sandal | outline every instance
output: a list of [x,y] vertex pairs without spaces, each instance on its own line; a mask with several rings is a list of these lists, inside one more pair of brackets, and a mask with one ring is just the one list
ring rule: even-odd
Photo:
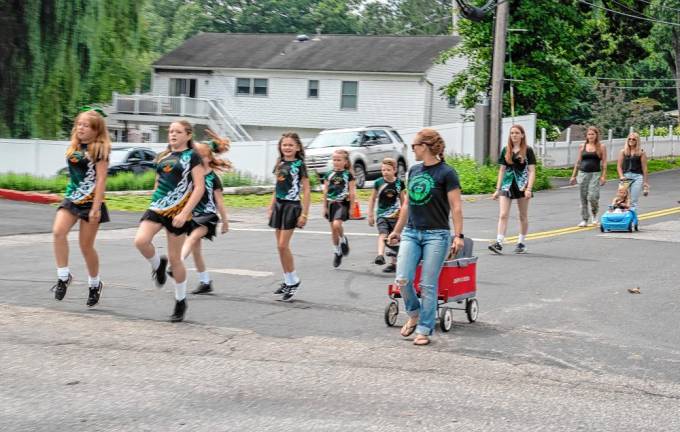
[[419,334],[414,338],[413,344],[418,346],[422,346],[430,344],[430,339],[428,336]]
[[417,325],[417,320],[416,318],[415,323],[416,324],[409,325],[410,320],[406,322],[402,328],[401,329],[400,333],[402,337],[407,337],[414,333],[416,329]]

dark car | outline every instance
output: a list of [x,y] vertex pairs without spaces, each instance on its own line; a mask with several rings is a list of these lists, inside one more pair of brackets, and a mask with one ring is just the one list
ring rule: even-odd
[[[140,174],[153,169],[156,156],[155,152],[149,148],[145,147],[116,147],[111,150],[109,162],[108,175],[114,175],[123,172],[130,172],[136,174]],[[68,175],[68,168],[62,168],[58,174],[63,175]]]

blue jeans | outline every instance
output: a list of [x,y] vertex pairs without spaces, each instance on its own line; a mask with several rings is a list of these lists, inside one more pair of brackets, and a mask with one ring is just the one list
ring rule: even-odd
[[[401,294],[405,304],[406,313],[411,317],[419,316],[416,333],[423,335],[432,335],[435,326],[437,306],[438,281],[442,266],[448,255],[451,239],[449,230],[442,229],[432,230],[421,230],[406,228],[402,233],[399,251],[397,259],[396,283],[400,288]],[[422,266],[419,286],[421,290],[422,307],[418,298],[413,284],[417,266],[422,258]]]
[[628,179],[634,180],[629,186],[631,201],[631,208],[637,210],[638,201],[643,185],[643,175],[635,173],[629,172],[624,173],[624,177]]

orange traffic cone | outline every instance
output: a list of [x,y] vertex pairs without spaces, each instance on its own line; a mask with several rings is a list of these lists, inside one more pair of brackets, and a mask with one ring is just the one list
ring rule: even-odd
[[353,220],[360,220],[365,219],[365,216],[362,216],[360,209],[360,206],[358,201],[354,201],[354,205],[351,214],[350,219]]

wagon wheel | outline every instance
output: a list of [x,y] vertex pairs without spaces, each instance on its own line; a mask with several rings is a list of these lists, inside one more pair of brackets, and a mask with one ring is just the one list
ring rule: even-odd
[[447,307],[442,307],[440,311],[440,319],[439,321],[440,327],[443,332],[447,332],[451,330],[453,323],[453,318],[451,309]]
[[386,306],[384,314],[384,318],[386,325],[391,327],[395,325],[397,320],[398,312],[398,304],[396,301],[392,301]]
[[479,309],[477,300],[473,298],[474,299],[470,299],[466,300],[466,312],[468,319],[469,322],[472,323],[476,321],[478,317]]

